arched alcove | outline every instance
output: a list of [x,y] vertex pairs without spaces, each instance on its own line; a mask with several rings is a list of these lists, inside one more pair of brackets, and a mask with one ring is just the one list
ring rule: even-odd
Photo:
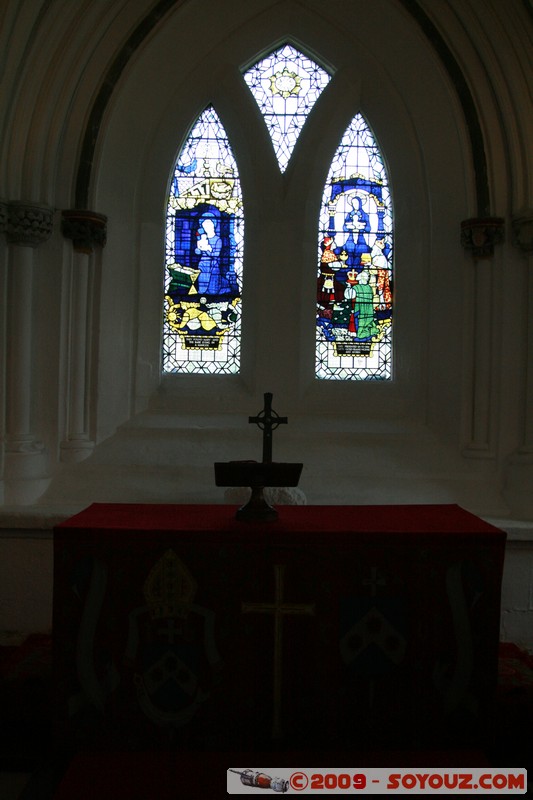
[[[145,468],[152,456],[134,456],[113,442],[135,429],[157,459],[155,427],[163,423],[172,444],[191,420],[221,428],[231,416],[242,427],[268,389],[292,422],[279,445],[320,473],[325,444],[335,470],[347,458],[351,470],[336,497],[356,502],[392,494],[402,499],[462,499],[472,509],[506,510],[499,493],[506,458],[528,441],[526,418],[528,339],[527,273],[509,240],[486,265],[475,264],[460,244],[460,221],[484,213],[504,215],[527,203],[523,114],[514,94],[523,83],[519,54],[510,47],[512,32],[521,37],[518,9],[510,11],[504,47],[495,62],[490,57],[504,24],[498,13],[483,19],[472,3],[454,15],[423,1],[383,0],[362,10],[345,3],[341,12],[317,2],[184,3],[165,0],[125,7],[109,4],[101,19],[89,8],[76,24],[74,13],[33,13],[24,66],[10,102],[8,117],[21,131],[4,145],[5,190],[10,201],[29,194],[58,209],[82,206],[108,216],[107,245],[92,255],[87,345],[87,406],[95,455],[68,473],[80,497],[97,498],[107,480],[104,463]],[[161,376],[160,355],[164,214],[168,182],[176,156],[198,114],[211,102],[222,119],[237,159],[246,209],[245,272],[242,369],[238,376]],[[362,113],[374,132],[387,164],[395,210],[395,285],[396,299],[394,380],[385,384],[315,381],[313,369],[317,225],[324,180],[341,135],[356,112]],[[43,500],[67,496],[62,446],[68,416],[65,398],[74,369],[69,337],[75,328],[74,277],[70,241],[62,239],[57,215],[52,238],[38,253],[34,284],[34,385],[40,398],[31,415],[47,451],[52,490]],[[261,116],[242,79],[242,70],[283,41],[290,41],[330,70],[333,77],[305,125],[286,173],[280,175]],[[503,268],[509,279],[501,304],[495,283]],[[112,497],[127,500],[136,491],[118,483]],[[41,63],[46,64],[42,87],[30,81]],[[310,502],[321,496],[315,476],[309,487]],[[407,471],[404,486],[392,486],[404,467]],[[230,436],[219,456],[232,455]],[[306,430],[323,443],[314,450]],[[84,469],[95,473],[83,490]],[[468,30],[460,20],[484,23]],[[207,433],[205,463],[212,462]],[[11,74],[18,62],[6,57]],[[515,359],[503,357],[512,345]]]
[[[176,497],[217,499],[210,474],[212,460],[254,456],[254,435],[244,425],[265,391],[272,391],[281,412],[291,414],[291,425],[278,444],[280,456],[302,459],[307,467],[302,483],[310,502],[377,501],[383,497],[417,501],[465,498],[471,506],[479,489],[475,480],[464,489],[468,468],[460,459],[468,349],[469,300],[456,224],[476,205],[476,185],[467,124],[454,86],[420,27],[396,2],[346,19],[291,4],[254,6],[234,24],[232,15],[215,8],[207,26],[199,5],[181,6],[150,33],[121,74],[103,116],[92,164],[89,204],[109,217],[108,238],[101,269],[97,426],[101,440],[122,426],[69,481],[78,484],[84,471],[94,496],[127,496],[138,479],[130,476],[135,441],[143,455],[134,462],[143,472],[143,496],[160,498],[179,464],[186,464]],[[176,156],[201,110],[211,103],[223,122],[238,164],[246,212],[245,273],[242,368],[238,376],[161,375],[160,352],[165,196]],[[376,384],[314,380],[314,302],[318,216],[324,183],[333,154],[348,123],[360,111],[373,129],[386,160],[395,207],[396,237],[396,315],[394,381]],[[287,39],[332,69],[333,78],[307,120],[286,173],[280,175],[262,120],[242,78],[242,68]],[[205,30],[186,50],[176,45],[184,28],[196,30]],[[110,488],[108,477],[120,463],[125,478]],[[201,471],[191,466],[192,451],[205,454]],[[333,477],[334,487],[322,487],[323,470]],[[384,7],[391,27],[380,25]],[[190,420],[200,433],[191,439]],[[324,446],[332,463],[323,464]]]
[[[421,35],[412,22],[396,12],[405,29],[403,37],[383,38],[379,57],[364,51],[365,36],[371,36],[377,18],[359,25],[340,60],[335,48],[322,34],[322,19],[310,13],[296,31],[312,52],[335,67],[334,78],[304,127],[295,156],[283,178],[278,174],[259,118],[242,80],[239,68],[257,56],[247,41],[257,39],[257,29],[263,30],[262,51],[287,34],[292,9],[285,11],[254,17],[236,34],[229,29],[208,53],[200,51],[187,61],[188,71],[182,80],[169,68],[168,55],[177,34],[170,20],[136,60],[109,111],[96,162],[94,206],[110,210],[117,225],[135,226],[141,233],[142,261],[137,264],[143,304],[139,322],[144,330],[151,319],[151,344],[142,335],[136,356],[143,365],[136,377],[140,397],[149,397],[158,384],[159,342],[153,334],[160,311],[161,213],[169,173],[177,151],[199,109],[212,100],[220,114],[235,149],[247,211],[245,270],[253,273],[247,308],[259,307],[243,317],[243,331],[255,352],[252,360],[243,352],[242,398],[245,408],[250,394],[268,384],[276,394],[282,388],[290,407],[297,407],[303,397],[317,409],[334,402],[338,410],[350,413],[355,392],[369,395],[377,416],[397,416],[417,406],[417,418],[424,418],[430,360],[427,353],[436,294],[461,278],[462,253],[451,231],[457,222],[457,202],[461,197],[463,217],[469,204],[468,141],[453,88],[445,82],[437,59],[428,44],[420,48]],[[324,177],[344,127],[359,109],[363,110],[379,140],[388,164],[397,212],[398,341],[396,378],[392,387],[317,386],[312,378],[312,298],[316,253],[316,227]],[[415,73],[426,72],[426,90],[410,97],[409,90],[402,92],[400,75],[395,67],[406,35],[411,37],[423,63],[406,67],[404,87],[411,86]],[[261,299],[269,296],[268,280],[286,289],[272,294],[281,320],[291,320],[291,330],[281,333],[277,342],[270,303],[261,306]],[[451,354],[449,339],[442,353],[454,370],[461,369],[461,345]],[[147,86],[145,99],[138,89],[145,74],[157,74],[157,96]],[[110,227],[106,258],[119,241]],[[181,396],[189,390],[181,380],[164,379],[167,387],[178,383]],[[454,302],[455,327],[461,327],[461,303]],[[297,369],[299,380],[287,395],[287,380]],[[439,262],[446,264],[446,280],[440,283]],[[454,209],[445,208],[444,199],[454,194]],[[127,145],[132,155],[126,156],[123,134],[129,130]],[[213,80],[212,64],[222,65]],[[115,252],[113,262],[128,261]],[[237,396],[232,395],[229,407],[235,407]],[[147,386],[142,386],[145,374],[151,376]],[[330,40],[335,41],[334,19]],[[276,243],[284,242],[281,254]]]

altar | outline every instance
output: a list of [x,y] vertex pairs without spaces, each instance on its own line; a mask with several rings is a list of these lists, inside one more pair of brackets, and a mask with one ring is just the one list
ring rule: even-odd
[[235,508],[224,505],[95,504],[56,527],[54,534],[54,655],[57,684],[57,736],[75,745],[130,750],[181,748],[195,750],[332,748],[480,747],[489,741],[497,674],[501,582],[506,534],[455,505],[349,506],[281,506],[277,520],[250,522],[235,519]]

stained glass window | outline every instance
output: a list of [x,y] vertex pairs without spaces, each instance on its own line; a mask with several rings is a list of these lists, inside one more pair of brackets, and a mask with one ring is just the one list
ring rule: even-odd
[[317,279],[316,370],[317,378],[347,380],[386,380],[391,378],[393,282],[392,277],[393,233],[392,209],[386,171],[382,156],[370,129],[362,116],[357,114],[346,131],[334,156],[324,191],[320,216],[318,272]]
[[330,75],[324,70],[289,44],[285,44],[250,68],[244,75],[244,79],[251,91],[260,109],[269,131],[281,172],[285,171],[301,130],[309,112],[330,79]]
[[166,256],[163,346],[163,370],[167,372],[218,374],[238,372],[240,363],[242,257],[244,222],[241,190],[237,167],[226,133],[213,107],[208,107],[199,117],[184,145],[176,162],[168,199],[166,223]]

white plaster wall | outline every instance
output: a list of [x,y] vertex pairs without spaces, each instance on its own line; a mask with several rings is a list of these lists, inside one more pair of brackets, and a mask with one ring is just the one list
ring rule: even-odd
[[507,548],[502,589],[501,640],[515,643],[533,653],[533,548],[530,541],[522,541],[511,541]]
[[17,634],[46,633],[52,631],[53,559],[53,543],[51,533],[29,532],[22,536],[13,531],[0,534],[0,642],[9,640],[9,635]]

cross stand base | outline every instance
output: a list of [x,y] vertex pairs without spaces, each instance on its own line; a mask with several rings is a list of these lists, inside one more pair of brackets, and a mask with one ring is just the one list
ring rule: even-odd
[[236,511],[236,519],[240,520],[263,521],[270,521],[278,518],[278,511],[267,503],[264,494],[264,487],[251,486],[251,496],[248,502]]
[[236,461],[232,462],[214,462],[216,486],[235,487],[251,487],[251,496],[247,503],[236,512],[236,519],[251,521],[275,521],[278,517],[278,512],[268,504],[264,496],[264,487],[292,487],[298,484],[303,464],[278,462],[270,463],[247,461]]

